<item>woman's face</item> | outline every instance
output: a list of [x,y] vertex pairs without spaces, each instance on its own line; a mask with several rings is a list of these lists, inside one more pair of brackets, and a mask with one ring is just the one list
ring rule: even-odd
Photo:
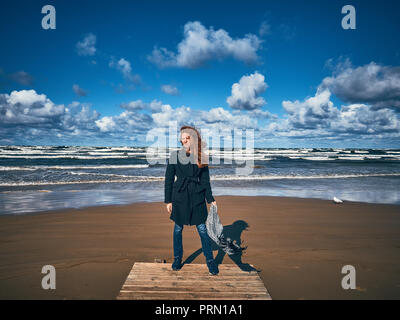
[[184,132],[181,135],[181,141],[184,147],[188,150],[189,150],[191,145],[192,145],[191,137],[188,133]]

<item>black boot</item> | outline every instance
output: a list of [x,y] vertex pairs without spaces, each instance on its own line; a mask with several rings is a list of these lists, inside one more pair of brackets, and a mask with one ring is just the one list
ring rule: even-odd
[[182,267],[181,259],[180,257],[176,257],[175,256],[174,261],[172,264],[172,270],[176,271],[181,269]]
[[214,260],[209,260],[208,259],[207,264],[209,270],[209,274],[212,275],[217,275],[219,272],[218,267]]

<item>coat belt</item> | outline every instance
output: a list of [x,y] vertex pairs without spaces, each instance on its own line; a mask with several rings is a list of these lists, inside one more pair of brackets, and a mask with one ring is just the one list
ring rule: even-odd
[[199,184],[200,182],[198,178],[199,177],[189,177],[187,176],[182,179],[177,187],[178,191],[179,192],[186,189],[191,182]]

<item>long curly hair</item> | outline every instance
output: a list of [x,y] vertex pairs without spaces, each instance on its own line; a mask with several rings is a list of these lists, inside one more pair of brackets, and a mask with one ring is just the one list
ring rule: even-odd
[[193,151],[195,159],[197,159],[197,165],[200,169],[208,165],[208,158],[207,153],[203,152],[203,148],[205,148],[206,144],[206,142],[202,140],[201,136],[198,130],[195,128],[191,126],[185,125],[180,128],[180,139],[181,145],[183,145],[182,138],[182,133],[187,133],[190,137],[193,142],[194,147],[192,151]]

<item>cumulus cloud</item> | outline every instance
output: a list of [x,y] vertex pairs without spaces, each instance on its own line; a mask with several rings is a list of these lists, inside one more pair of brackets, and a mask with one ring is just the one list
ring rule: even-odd
[[152,117],[156,126],[163,127],[167,127],[170,121],[176,121],[179,123],[188,123],[191,119],[193,115],[192,111],[190,107],[183,106],[173,109],[169,104],[161,105],[161,110],[158,112],[152,114]]
[[54,103],[43,94],[37,94],[35,90],[24,90],[18,91],[14,90],[9,94],[0,94],[0,123],[9,125],[12,124],[24,124],[47,123],[56,121],[65,111],[64,105],[57,105]]
[[243,38],[233,39],[224,29],[214,30],[212,26],[208,29],[198,21],[193,22],[187,22],[184,27],[184,32],[183,39],[178,45],[176,53],[164,48],[155,47],[152,52],[148,57],[149,61],[154,63],[161,68],[172,67],[195,68],[202,66],[208,61],[215,59],[223,59],[229,57],[248,63],[258,62],[259,58],[256,51],[261,47],[262,40],[255,35],[251,34],[246,34]]
[[87,94],[87,92],[76,84],[75,83],[72,87],[73,90],[75,94],[79,97],[86,96]]
[[121,72],[123,76],[126,80],[134,83],[139,84],[141,83],[141,79],[139,75],[137,74],[133,74],[132,71],[131,63],[127,60],[123,58],[122,58],[117,61],[116,62],[113,58],[109,63],[109,67],[115,68]]
[[355,138],[372,137],[377,138],[390,137],[388,138],[400,137],[400,123],[398,115],[393,109],[385,108],[376,109],[370,105],[360,104],[342,105],[341,108],[337,108],[330,99],[331,93],[328,89],[318,88],[315,96],[304,99],[304,101],[283,101],[282,106],[287,113],[285,117],[272,122],[263,130],[264,133],[276,136],[283,136],[295,138],[320,138],[325,137],[331,139],[342,139],[351,137]]
[[278,116],[273,114],[268,111],[264,111],[259,109],[254,109],[256,110],[249,111],[249,115],[251,115],[253,117],[264,119],[277,119]]
[[[44,94],[39,94],[34,90],[23,90],[19,91],[13,91],[9,94],[0,94],[0,128],[0,140],[27,143],[43,142],[52,140],[56,137],[62,137],[66,138],[74,136],[81,135],[81,139],[96,137],[99,131],[94,122],[99,117],[99,113],[90,109],[90,104],[79,104],[79,102],[74,101],[66,107],[62,104],[57,104],[52,101]],[[35,141],[31,139],[39,139]]]
[[121,102],[120,107],[125,109],[128,110],[133,111],[145,109],[146,105],[142,100],[135,100],[137,101],[133,101],[126,103],[122,103]]
[[296,128],[314,128],[327,126],[331,120],[336,118],[339,112],[330,100],[331,93],[328,89],[323,90],[319,89],[314,97],[311,97],[302,102],[297,100],[293,102],[291,101],[283,101],[282,106],[288,114],[289,120],[292,126]]
[[66,109],[65,114],[61,117],[60,126],[61,131],[68,132],[81,132],[90,135],[94,134],[98,131],[94,122],[99,118],[100,114],[95,110],[91,110],[91,105],[86,103],[82,104],[78,102],[72,102]]
[[367,104],[347,104],[336,107],[331,100],[332,93],[326,88],[318,88],[314,96],[292,101],[283,101],[282,106],[285,114],[281,117],[259,108],[250,110],[244,109],[227,110],[221,107],[216,107],[205,110],[196,110],[186,106],[175,107],[158,100],[147,101],[135,100],[120,105],[123,110],[120,114],[101,117],[96,110],[91,109],[91,105],[74,101],[66,106],[54,103],[44,94],[40,94],[33,90],[13,91],[9,94],[0,94],[0,141],[11,143],[15,141],[52,141],[56,142],[58,138],[81,143],[88,141],[101,144],[107,141],[128,141],[132,138],[142,140],[150,129],[163,130],[168,127],[171,121],[177,121],[178,125],[191,124],[207,132],[230,132],[235,129],[254,129],[257,141],[276,138],[295,139],[311,139],[331,141],[341,141],[367,138],[376,139],[400,139],[400,128],[399,113],[390,108],[376,108]]
[[106,132],[115,130],[117,127],[115,122],[111,116],[107,116],[95,121],[97,126],[99,127],[102,132]]
[[56,104],[44,94],[40,94],[33,90],[22,90],[20,91],[13,91],[9,94],[0,94],[0,141],[10,143],[14,142],[31,143],[38,141],[52,141],[56,142],[58,138],[66,142],[74,141],[80,144],[87,142],[91,144],[96,141],[101,144],[110,139],[117,139],[115,141],[129,140],[133,137],[145,136],[150,128],[164,128],[169,125],[169,121],[178,120],[180,124],[190,123],[196,114],[188,107],[183,106],[176,108],[157,100],[146,103],[141,100],[132,101],[121,105],[125,110],[117,115],[101,117],[97,111],[91,109],[91,105],[74,101],[66,106]]
[[153,124],[153,120],[151,116],[147,114],[127,110],[116,116],[106,116],[96,121],[96,125],[100,130],[101,132],[113,134],[118,134],[117,137],[126,136],[126,137],[132,134],[139,134],[143,135],[150,129]]
[[256,72],[248,76],[242,76],[239,82],[232,85],[232,90],[231,95],[226,100],[229,106],[234,109],[251,110],[260,108],[266,104],[266,100],[258,95],[262,94],[266,90],[268,86],[263,75]]
[[200,115],[200,119],[205,122],[205,124],[223,123],[226,127],[231,129],[238,128],[253,128],[257,127],[257,122],[256,118],[252,118],[250,114],[240,114],[242,113],[233,114],[226,110],[221,107],[216,107],[218,108],[213,108],[207,111],[201,111]]
[[[345,62],[338,65],[333,75],[329,77],[324,78],[320,86],[322,88],[327,88],[344,102],[353,104],[364,103],[372,106],[375,108],[385,108],[390,107],[400,109],[400,67],[396,67],[380,65],[373,62],[363,66],[354,68],[347,59]],[[331,60],[328,60],[326,64],[331,65]]]
[[169,85],[162,85],[161,88],[162,91],[167,94],[176,96],[179,95],[179,91],[175,86]]
[[400,121],[395,111],[391,109],[383,108],[376,110],[365,104],[353,104],[346,106],[342,106],[337,121],[332,121],[330,124],[332,131],[336,132],[349,134],[380,135],[390,133],[397,134],[398,138],[400,135]]
[[83,39],[76,44],[76,48],[78,55],[85,56],[91,56],[95,55],[96,51],[96,46],[95,48],[96,41],[96,37],[93,33],[88,33],[83,36]]
[[129,111],[146,110],[148,110],[152,112],[159,112],[162,110],[162,106],[163,106],[162,102],[155,99],[149,103],[143,102],[143,101],[139,99],[140,100],[136,100],[126,103],[121,103],[120,107],[125,109]]

